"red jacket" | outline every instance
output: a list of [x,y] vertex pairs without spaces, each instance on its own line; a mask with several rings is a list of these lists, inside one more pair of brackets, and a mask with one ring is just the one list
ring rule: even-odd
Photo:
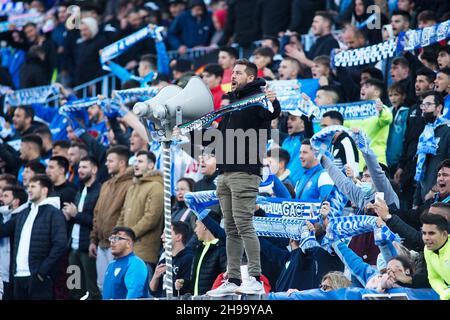
[[216,87],[211,89],[211,92],[213,96],[214,108],[214,110],[216,110],[220,109],[222,98],[225,92],[222,89],[220,85]]

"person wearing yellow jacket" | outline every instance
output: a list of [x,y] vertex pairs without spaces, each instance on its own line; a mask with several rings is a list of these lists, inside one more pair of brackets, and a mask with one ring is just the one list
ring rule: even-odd
[[426,261],[428,273],[428,277],[431,287],[438,293],[441,300],[450,300],[450,238],[448,234],[448,222],[446,218],[439,214],[428,213],[421,216],[422,228],[422,238],[425,244],[424,255]]
[[122,226],[131,228],[137,237],[134,243],[134,253],[145,262],[149,270],[151,278],[158,260],[161,243],[160,237],[163,229],[164,211],[164,194],[163,179],[160,172],[154,170],[155,162],[155,157],[153,153],[145,151],[139,151],[136,156],[136,160],[133,167],[134,171],[133,183],[126,193],[125,200],[119,217],[117,222],[117,226]]
[[[364,131],[370,140],[370,147],[376,155],[379,163],[387,164],[386,155],[387,141],[389,133],[390,124],[392,123],[393,119],[392,113],[387,106],[383,105],[380,99],[383,95],[384,89],[384,85],[380,80],[374,79],[369,79],[362,85],[360,93],[361,100],[377,100],[376,107],[378,111],[378,116],[374,116],[361,120],[345,120],[343,125],[349,128],[358,128]],[[360,152],[359,160],[360,158],[359,165],[360,172],[362,172],[365,164],[364,159]]]

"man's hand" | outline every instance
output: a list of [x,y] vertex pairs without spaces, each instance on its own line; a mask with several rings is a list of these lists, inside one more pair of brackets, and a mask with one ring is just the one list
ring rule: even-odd
[[325,86],[329,85],[329,81],[327,77],[323,76],[322,76],[320,77],[319,78],[319,85],[321,86]]
[[383,109],[383,104],[381,100],[382,99],[377,99],[376,102],[376,108],[379,113],[381,113],[381,112]]
[[271,78],[271,79],[275,79],[276,78],[273,72],[269,68],[265,67],[263,71],[263,73],[264,77]]
[[184,279],[177,279],[175,282],[175,289],[177,290],[181,290],[184,284]]
[[62,210],[64,214],[66,214],[72,218],[76,216],[78,212],[77,208],[74,203],[69,203],[65,202]]
[[372,204],[372,203],[367,204],[366,208],[369,209],[373,209],[376,214],[384,221],[386,221],[389,214],[389,209],[385,201],[380,199],[378,201]]
[[403,284],[407,284],[411,285],[412,283],[412,277],[400,272],[397,273],[399,274],[393,274],[393,279],[397,282],[399,282]]
[[166,266],[165,264],[161,264],[156,267],[154,277],[159,278],[161,278],[164,274],[166,271]]
[[354,177],[354,173],[353,168],[349,165],[347,164],[343,167],[345,168],[345,172],[346,176],[352,179],[353,181]]
[[288,291],[286,292],[289,297],[292,293],[296,292],[300,292],[299,291],[298,289],[288,289]]
[[178,52],[181,56],[182,55],[186,53],[188,49],[187,47],[188,46],[182,45],[178,48]]
[[267,99],[272,103],[273,103],[276,98],[276,93],[273,91],[269,89],[266,89],[265,91]]
[[379,228],[380,228],[387,225],[386,224],[380,217],[377,217],[376,223]]
[[97,245],[93,243],[92,242],[89,246],[89,257],[94,258],[98,257],[97,256]]

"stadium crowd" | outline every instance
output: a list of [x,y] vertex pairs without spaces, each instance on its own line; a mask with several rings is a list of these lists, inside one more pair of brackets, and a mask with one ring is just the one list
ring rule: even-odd
[[[41,0],[17,2],[3,0],[1,10],[0,47],[0,100],[3,107],[0,111],[0,295],[4,300],[45,299],[134,299],[165,296],[164,215],[164,189],[160,143],[150,139],[138,118],[131,112],[134,102],[112,104],[106,107],[96,102],[85,108],[60,110],[82,99],[80,88],[87,82],[112,73],[121,89],[152,88],[159,90],[173,83],[184,88],[192,76],[199,75],[212,93],[215,111],[256,91],[280,80],[300,81],[313,79],[317,87],[304,100],[319,107],[373,101],[377,114],[351,120],[335,109],[316,117],[297,109],[285,109],[272,98],[275,111],[264,119],[280,139],[270,144],[261,164],[238,167],[240,171],[258,174],[261,167],[270,168],[273,185],[258,187],[260,196],[319,203],[319,222],[306,223],[307,231],[318,243],[332,237],[332,205],[329,195],[337,189],[347,200],[341,209],[345,216],[365,215],[376,218],[377,227],[397,235],[396,239],[381,239],[374,231],[358,234],[328,246],[305,246],[303,240],[258,235],[259,245],[245,250],[257,250],[261,266],[257,272],[248,253],[242,259],[240,283],[234,283],[227,270],[227,258],[231,253],[227,239],[231,226],[224,222],[224,202],[210,207],[210,214],[199,218],[186,201],[186,193],[216,190],[220,174],[235,170],[220,164],[208,149],[195,159],[175,145],[172,149],[172,237],[173,289],[176,296],[202,295],[223,296],[238,288],[247,294],[285,293],[287,297],[302,299],[311,294],[349,288],[364,288],[383,293],[395,288],[428,289],[435,299],[450,300],[450,60],[450,38],[362,65],[335,66],[334,54],[381,43],[412,30],[450,22],[450,2],[435,0],[158,0],[71,1]],[[150,25],[162,26],[161,38],[151,37],[135,44],[111,61],[102,63],[100,56],[104,48]],[[52,85],[56,98],[35,102],[25,96],[15,104],[7,96],[25,89]],[[313,139],[323,128],[352,128],[335,132],[328,152],[319,153]],[[96,83],[85,86],[94,99],[101,88]],[[254,216],[263,217],[268,213],[257,205]],[[221,128],[224,118],[215,120],[212,126]],[[240,235],[249,232],[235,225]]]

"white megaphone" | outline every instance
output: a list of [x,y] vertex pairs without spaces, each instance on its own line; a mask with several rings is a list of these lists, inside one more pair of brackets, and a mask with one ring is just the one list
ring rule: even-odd
[[209,89],[199,77],[193,76],[189,81],[183,90],[179,86],[171,85],[164,88],[154,97],[144,102],[136,103],[132,110],[138,117],[145,117],[159,124],[163,122],[169,121],[170,128],[174,127],[178,107],[181,111],[183,121],[188,121],[196,119],[205,114],[212,111],[214,107],[212,94]]

